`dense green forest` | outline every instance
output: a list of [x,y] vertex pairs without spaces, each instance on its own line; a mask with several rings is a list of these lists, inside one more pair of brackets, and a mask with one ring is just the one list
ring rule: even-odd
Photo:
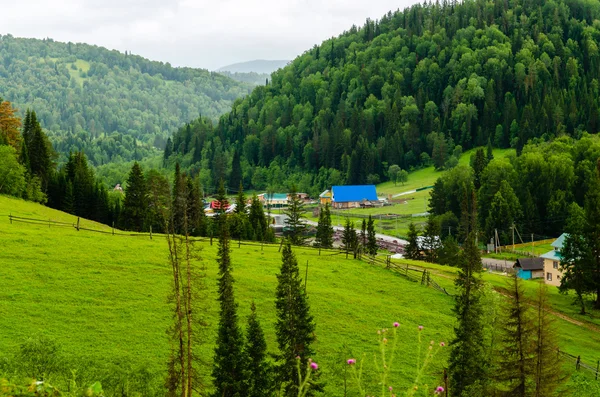
[[233,101],[249,92],[251,86],[206,70],[186,68],[175,68],[168,64],[150,61],[138,56],[80,43],[61,43],[50,40],[25,39],[0,35],[0,94],[18,108],[23,117],[27,108],[35,109],[39,121],[48,134],[63,162],[69,153],[83,150],[93,165],[139,159],[163,149],[168,136],[182,124],[201,115],[215,120],[231,107]]
[[409,169],[433,163],[439,168],[448,168],[456,164],[453,154],[458,145],[465,149],[489,143],[496,147],[515,147],[519,155],[529,140],[547,141],[562,135],[581,136],[584,131],[595,133],[600,130],[599,76],[600,2],[586,0],[530,1],[497,1],[471,0],[459,3],[443,1],[389,13],[377,21],[368,20],[361,28],[356,27],[309,50],[275,73],[268,85],[255,88],[249,96],[236,100],[231,111],[215,122],[207,118],[198,119],[181,128],[166,147],[165,156],[172,164],[176,158],[186,168],[198,173],[204,187],[215,186],[220,179],[229,180],[232,187],[241,178],[247,189],[283,188],[295,182],[300,190],[314,192],[336,183],[375,183],[384,179],[390,164]]
[[520,156],[495,159],[480,149],[472,156],[471,167],[458,166],[438,179],[431,194],[430,209],[439,225],[429,232],[446,237],[449,229],[460,232],[465,230],[462,214],[464,197],[475,196],[478,210],[479,229],[483,240],[487,242],[498,233],[499,242],[505,246],[512,242],[512,228],[516,226],[515,241],[530,241],[533,233],[537,239],[557,237],[564,232],[569,219],[569,209],[573,203],[584,207],[586,196],[594,186],[600,174],[600,136],[585,134],[579,141],[565,135],[553,141],[526,145]]

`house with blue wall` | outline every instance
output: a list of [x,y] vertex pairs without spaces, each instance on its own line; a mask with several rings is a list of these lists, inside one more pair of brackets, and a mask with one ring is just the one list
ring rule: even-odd
[[517,272],[517,277],[527,280],[531,279],[542,278],[544,277],[544,262],[543,258],[519,258],[513,267]]

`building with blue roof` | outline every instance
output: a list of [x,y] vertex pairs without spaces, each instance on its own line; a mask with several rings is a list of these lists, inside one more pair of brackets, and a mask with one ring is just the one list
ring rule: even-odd
[[564,243],[565,239],[568,235],[567,233],[563,233],[560,237],[555,240],[551,245],[554,249],[540,256],[544,261],[544,266],[545,280],[546,284],[548,284],[556,286],[560,286],[561,280],[563,276],[563,272],[560,268],[560,263],[562,259],[561,253]]
[[363,206],[373,206],[379,202],[376,191],[375,185],[350,185],[346,186],[333,186],[331,190],[332,192],[332,196],[331,200],[333,208],[339,209],[356,208]]

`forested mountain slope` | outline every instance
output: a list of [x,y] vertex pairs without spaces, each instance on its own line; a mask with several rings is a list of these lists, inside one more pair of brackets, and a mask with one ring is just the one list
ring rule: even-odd
[[85,44],[61,43],[50,40],[24,39],[0,35],[0,95],[11,102],[24,113],[27,108],[35,110],[43,128],[47,131],[56,150],[64,155],[71,151],[84,150],[92,163],[98,165],[114,161],[138,159],[156,150],[164,148],[167,136],[184,123],[201,115],[215,120],[231,107],[233,101],[249,92],[250,86],[206,70],[187,68],[174,68],[170,65],[151,61],[138,56]]
[[241,178],[246,187],[263,189],[295,182],[302,186],[323,188],[329,184],[376,182],[384,178],[388,165],[397,164],[406,169],[434,162],[438,168],[454,165],[446,163],[458,144],[465,149],[490,142],[497,147],[516,147],[518,154],[530,139],[546,140],[565,134],[579,136],[584,130],[595,134],[600,128],[599,76],[600,3],[591,0],[511,1],[467,0],[461,3],[442,1],[387,14],[378,21],[369,20],[360,28],[356,27],[307,51],[284,68],[274,73],[268,86],[255,88],[248,97],[236,101],[230,113],[223,116],[216,125],[206,119],[197,120],[180,130],[166,149],[165,156],[176,158],[200,174],[203,185],[213,185],[222,177],[235,187]]

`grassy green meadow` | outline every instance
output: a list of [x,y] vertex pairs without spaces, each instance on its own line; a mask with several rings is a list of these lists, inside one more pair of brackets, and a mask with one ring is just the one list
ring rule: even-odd
[[[90,366],[99,365],[142,367],[160,380],[164,377],[169,351],[166,329],[172,323],[167,299],[170,288],[170,271],[166,241],[163,236],[155,235],[153,241],[146,235],[122,236],[51,226],[9,222],[7,214],[76,223],[75,217],[38,205],[0,195],[0,276],[3,282],[0,294],[0,358],[13,355],[22,341],[31,336],[43,335],[54,339],[73,362],[88,362]],[[390,327],[394,321],[399,321],[399,350],[391,383],[397,391],[410,386],[415,374],[417,327],[424,324],[423,340],[450,341],[453,331],[453,298],[405,279],[398,274],[362,261],[347,260],[342,256],[306,248],[294,248],[303,276],[308,262],[307,292],[317,327],[314,359],[319,363],[328,396],[343,396],[345,359],[366,357],[367,383],[375,390],[372,355],[378,350],[376,330]],[[238,245],[232,242],[236,297],[243,327],[248,314],[251,301],[255,301],[270,351],[276,352],[274,302],[274,294],[280,263],[279,246]],[[588,327],[600,323],[600,313],[594,312],[592,316],[578,316],[569,296],[560,295],[551,287],[551,301],[554,309],[586,324],[582,326],[557,318],[562,350],[581,356],[585,363],[600,361],[600,333]],[[211,361],[218,319],[216,245],[201,241],[203,263],[206,267],[209,305],[205,314],[209,324],[200,353],[203,359]],[[420,262],[401,261],[430,269],[435,280],[452,293],[457,269]],[[444,348],[429,370],[425,382],[436,387],[449,352]],[[506,286],[507,278],[496,274],[484,274],[484,279],[497,288]],[[110,231],[106,226],[83,220],[81,227]],[[538,283],[526,283],[528,292],[533,293]],[[203,376],[210,383],[210,368],[207,364]],[[349,396],[355,396],[353,388],[349,387]]]
[[[3,281],[0,298],[0,355],[11,355],[25,338],[41,334],[56,340],[66,355],[76,360],[86,359],[93,362],[131,363],[144,366],[151,372],[163,375],[170,351],[166,331],[171,322],[167,301],[170,285],[170,269],[167,259],[167,244],[163,237],[155,235],[152,241],[146,236],[129,237],[22,223],[9,223],[7,214],[29,217],[74,222],[73,217],[38,205],[0,195],[0,275]],[[366,367],[372,368],[372,353],[378,350],[376,330],[390,327],[394,321],[400,321],[400,345],[403,350],[397,357],[397,370],[392,385],[402,388],[413,384],[417,327],[423,324],[425,340],[448,341],[453,330],[452,297],[409,281],[382,268],[338,256],[318,256],[318,250],[295,249],[302,273],[309,261],[307,285],[311,310],[317,325],[315,351],[326,385],[326,396],[343,395],[343,372],[346,358],[368,356]],[[276,351],[274,328],[274,294],[280,263],[279,246],[249,246],[232,244],[236,295],[240,317],[245,322],[250,304],[254,299],[272,353]],[[201,255],[207,270],[210,305],[206,315],[210,324],[200,356],[210,361],[215,338],[218,310],[216,299],[216,245],[203,242]],[[447,354],[444,350],[431,368],[427,382],[436,383]],[[111,230],[93,222],[82,221],[81,227]]]

